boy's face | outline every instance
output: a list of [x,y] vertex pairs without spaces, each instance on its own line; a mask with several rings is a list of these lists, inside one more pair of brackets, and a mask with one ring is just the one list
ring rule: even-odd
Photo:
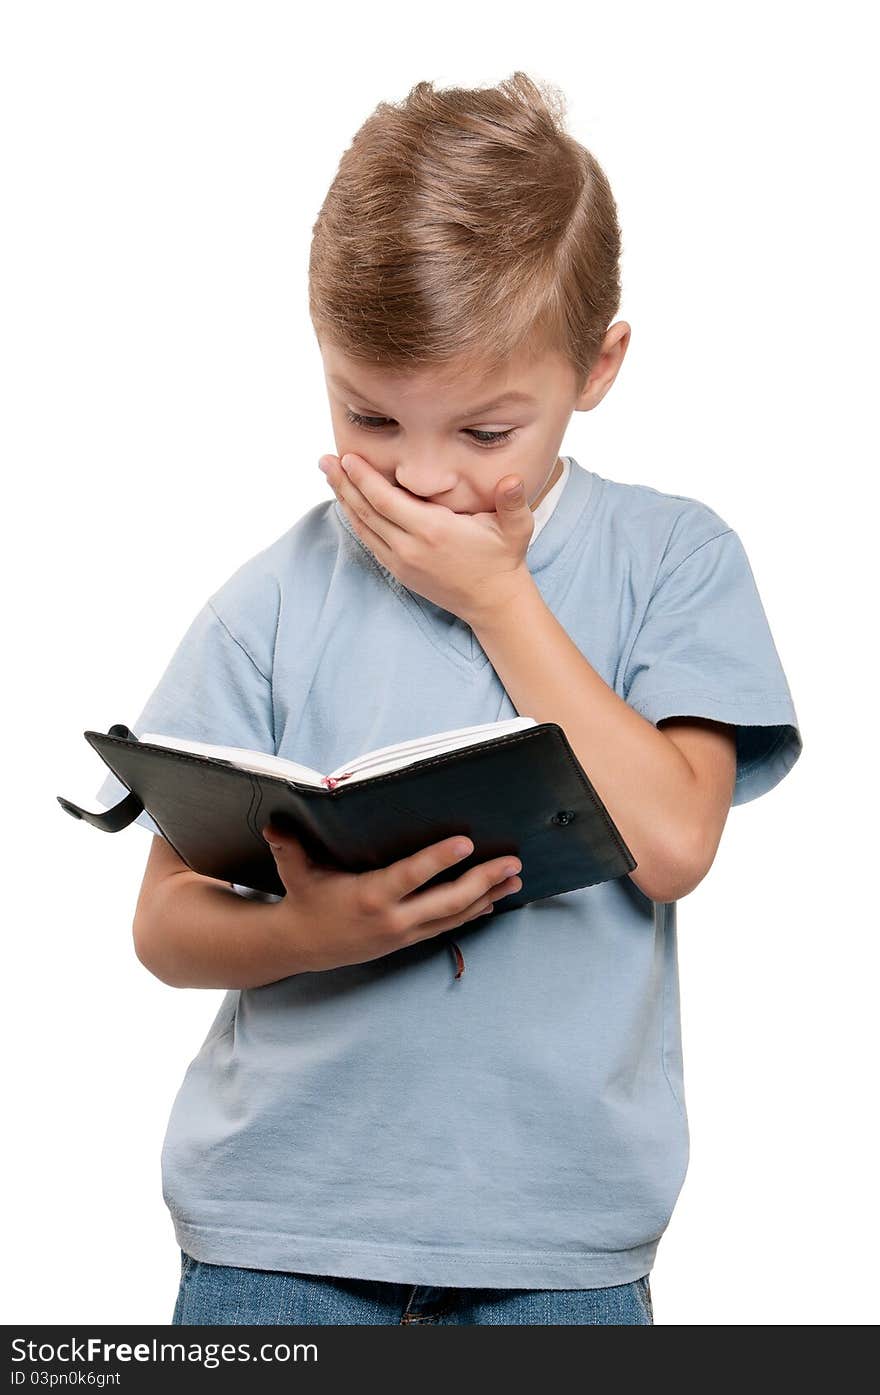
[[557,453],[573,410],[589,410],[605,395],[619,370],[629,338],[630,326],[621,320],[608,330],[601,355],[582,388],[569,361],[553,350],[535,359],[510,360],[502,371],[487,375],[450,368],[442,376],[435,372],[400,375],[353,360],[327,340],[320,343],[338,457],[350,452],[359,455],[391,482],[424,500],[467,514],[494,511],[496,481],[513,472],[523,479],[530,507],[534,510],[558,479],[563,467]]

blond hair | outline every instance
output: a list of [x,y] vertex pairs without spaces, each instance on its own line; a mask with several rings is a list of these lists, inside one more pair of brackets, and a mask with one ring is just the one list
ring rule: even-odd
[[309,259],[309,312],[315,332],[355,360],[403,373],[452,363],[498,369],[512,356],[555,349],[567,357],[582,385],[597,358],[605,333],[620,305],[620,235],[616,207],[607,178],[594,157],[563,129],[565,101],[560,92],[518,71],[495,87],[435,89],[433,81],[418,82],[401,102],[381,102],[362,125],[343,155],[314,225]]

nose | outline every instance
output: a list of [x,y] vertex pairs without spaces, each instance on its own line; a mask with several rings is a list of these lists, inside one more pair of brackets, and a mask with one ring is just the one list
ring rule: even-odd
[[419,498],[429,499],[448,494],[455,488],[457,480],[453,473],[439,468],[436,464],[420,466],[409,463],[404,466],[398,466],[395,470],[395,480],[398,485]]

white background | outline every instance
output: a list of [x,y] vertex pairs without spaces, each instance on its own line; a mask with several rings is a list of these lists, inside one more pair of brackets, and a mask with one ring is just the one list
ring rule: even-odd
[[229,574],[330,493],[316,459],[335,450],[320,361],[306,307],[310,230],[344,147],[380,99],[400,99],[417,80],[488,86],[520,68],[566,93],[568,130],[595,153],[614,188],[624,234],[622,308],[633,337],[619,380],[597,410],[573,415],[561,449],[604,476],[704,500],[742,536],[798,710],[805,753],[776,791],[732,811],[712,872],[679,909],[686,1094],[691,1126],[691,1166],[651,1276],[657,1324],[862,1324],[876,1322],[877,822],[876,618],[877,322],[876,128],[868,6],[857,4],[588,4],[316,7],[258,3],[6,3],[0,44],[4,514],[5,976],[4,1322],[170,1322],[180,1258],[160,1189],[159,1151],[173,1096],[217,1009],[221,991],[173,990],[136,961],[129,927],[151,836],[138,826],[109,837],[64,814],[57,793],[91,806],[104,769],[81,732],[135,719],[193,614]]

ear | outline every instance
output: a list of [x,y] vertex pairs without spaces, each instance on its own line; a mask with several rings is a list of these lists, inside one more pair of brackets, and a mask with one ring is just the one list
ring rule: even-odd
[[631,336],[631,327],[627,321],[618,321],[610,327],[606,334],[599,354],[578,397],[574,410],[582,411],[589,410],[597,405],[610,389],[622,365]]

